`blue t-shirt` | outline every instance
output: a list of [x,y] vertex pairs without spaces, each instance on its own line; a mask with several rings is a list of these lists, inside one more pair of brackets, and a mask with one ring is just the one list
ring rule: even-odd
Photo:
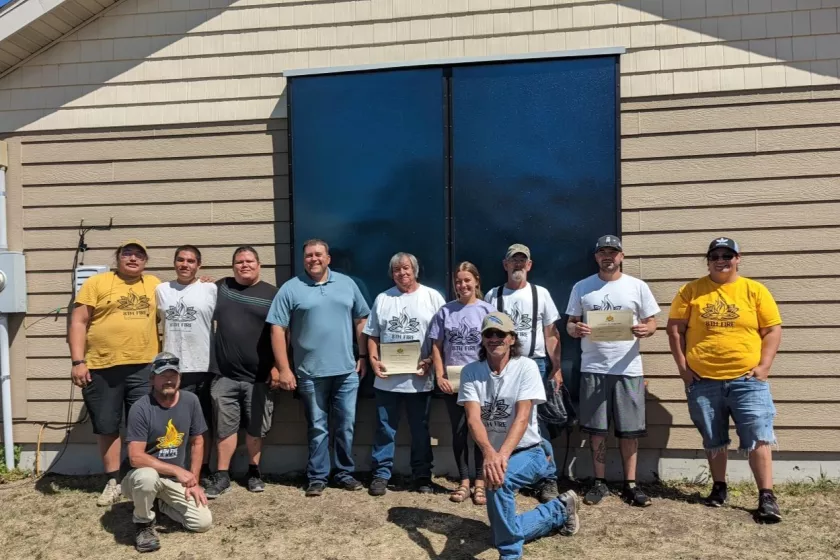
[[353,352],[354,320],[368,317],[370,310],[357,285],[346,275],[329,270],[327,281],[317,284],[305,273],[284,282],[272,303],[265,322],[289,329],[295,367],[299,377],[324,377],[347,374],[356,370]]

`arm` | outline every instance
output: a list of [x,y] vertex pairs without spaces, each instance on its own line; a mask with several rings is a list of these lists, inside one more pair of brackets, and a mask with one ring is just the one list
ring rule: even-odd
[[591,334],[591,330],[588,324],[581,322],[582,316],[570,316],[566,328],[568,334],[574,338],[581,338]]
[[286,328],[278,325],[271,325],[271,342],[275,363],[275,367],[278,373],[277,385],[284,390],[291,391],[296,388],[296,379],[292,371],[289,363],[287,345]]
[[749,372],[747,374],[748,377],[754,377],[761,381],[766,381],[769,375],[770,369],[776,355],[781,342],[782,332],[781,324],[769,327],[759,328],[759,332],[762,339],[761,356],[759,364]]
[[380,354],[379,349],[380,337],[371,335],[367,335],[367,347],[368,355],[374,374],[380,378],[387,378],[382,372],[387,371],[386,367],[380,360]]
[[[142,468],[146,467],[155,469],[160,475],[174,477],[183,485],[188,488],[197,485],[198,477],[191,472],[178,466],[161,461],[145,452],[146,442],[140,441],[131,441],[128,445],[128,457],[132,468]],[[197,465],[196,471],[200,471],[203,456],[199,455],[196,463],[194,453],[193,452],[193,463]],[[202,447],[203,454],[203,443],[199,443]],[[194,439],[202,439],[198,437]]]
[[354,327],[356,339],[360,354],[357,360],[356,369],[361,379],[365,377],[367,366],[367,354],[363,353],[367,347],[366,340],[367,335],[364,332],[364,328],[367,321],[367,317],[361,317],[354,320]]
[[[204,439],[202,435],[190,437],[190,472],[196,480],[200,480],[200,474],[204,453]],[[191,497],[195,500],[197,506],[202,505],[206,506],[208,501],[203,488],[198,484],[186,488],[185,497],[188,502]]]
[[447,394],[454,394],[454,391],[447,377],[445,376],[446,372],[443,359],[443,339],[433,340],[432,351],[432,359],[436,377],[437,384],[441,391]]
[[551,361],[552,369],[550,376],[558,386],[563,383],[561,345],[559,332],[555,323],[544,327],[544,335],[547,355]]
[[463,404],[467,420],[468,428],[476,446],[480,448],[484,457],[484,474],[486,481],[490,488],[497,488],[504,482],[504,471],[506,464],[500,469],[499,462],[492,462],[488,459],[492,457],[496,458],[497,453],[490,443],[486,429],[481,419],[481,407],[479,402],[475,401],[470,401]]
[[685,333],[688,325],[688,321],[683,319],[669,319],[666,329],[669,339],[670,350],[678,368],[678,372],[684,383],[688,385],[700,378],[688,367],[686,357],[686,346]]
[[638,338],[647,338],[653,336],[656,332],[657,325],[656,318],[652,316],[641,320],[640,323],[632,327],[633,334]]
[[[71,314],[71,320],[68,332],[68,342],[72,361],[79,361],[85,359],[86,338],[93,310],[93,306],[77,303]],[[91,381],[90,373],[85,362],[72,367],[71,372],[71,378],[73,383],[78,387],[83,388]]]

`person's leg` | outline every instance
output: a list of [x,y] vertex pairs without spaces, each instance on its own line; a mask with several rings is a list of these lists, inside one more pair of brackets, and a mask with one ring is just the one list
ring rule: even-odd
[[613,376],[614,382],[612,388],[613,410],[613,421],[616,436],[619,440],[620,449],[624,473],[624,483],[622,494],[624,500],[636,506],[645,507],[651,504],[651,500],[636,484],[636,475],[638,443],[639,438],[646,436],[645,397],[646,393],[643,376]]
[[150,552],[160,549],[160,542],[159,537],[154,527],[155,515],[153,508],[155,500],[161,487],[161,478],[156,470],[149,468],[142,468],[129,471],[122,484],[123,494],[134,503],[133,516],[133,522],[135,526],[135,548],[140,552]]
[[374,478],[387,480],[391,478],[396,445],[395,440],[400,418],[400,410],[401,394],[374,388],[376,403],[377,423],[374,438],[371,460],[371,468]]
[[470,477],[468,458],[468,439],[469,435],[464,408],[457,404],[457,395],[444,395],[443,399],[446,406],[451,427],[452,447],[459,479],[459,486],[450,495],[450,500],[457,503],[463,502],[469,497]]
[[598,504],[610,494],[606,482],[606,458],[607,448],[606,443],[609,425],[608,379],[606,375],[588,372],[581,372],[580,383],[580,430],[589,435],[589,444],[591,452],[594,477],[594,482],[585,494],[584,502],[590,505]]
[[726,402],[727,382],[708,379],[701,379],[686,387],[686,392],[690,417],[695,426],[701,435],[713,482],[713,489],[706,501],[707,505],[718,507],[725,503],[727,496],[726,471],[727,465],[727,451],[730,443],[729,434],[729,410]]
[[202,460],[202,477],[209,474],[209,458],[211,450],[213,429],[212,410],[212,401],[210,393],[210,388],[212,379],[212,375],[204,372],[188,372],[182,374],[180,389],[181,391],[193,393],[199,400],[207,430],[202,436],[204,447],[204,454]]
[[424,483],[431,479],[433,464],[433,456],[429,426],[429,417],[432,393],[427,391],[422,393],[408,394],[404,395],[403,399],[406,404],[406,410],[411,436],[411,467],[413,479],[417,483]]
[[331,377],[324,378],[301,378],[298,382],[298,392],[304,405],[304,410],[307,422],[307,432],[309,455],[306,474],[310,485],[314,483],[326,484],[328,480],[330,469],[328,418],[329,388],[332,381]]
[[356,485],[354,476],[355,466],[352,447],[353,445],[359,377],[355,371],[344,376],[336,376],[332,384],[330,413],[335,431],[334,436],[334,461],[336,472],[335,476],[336,482],[345,486],[352,484],[355,490]]
[[495,545],[502,560],[521,558],[522,548],[525,542],[547,534],[554,529],[562,526],[566,520],[564,503],[556,499],[538,506],[533,510],[517,515],[515,497],[517,491],[526,486],[535,483],[548,473],[549,463],[543,445],[535,448],[512,455],[508,463],[504,483],[500,488],[488,490],[488,515]]
[[176,481],[161,478],[158,487],[159,509],[161,513],[169,517],[181,525],[188,531],[201,533],[210,529],[212,525],[212,514],[209,507],[198,504],[192,498],[187,500],[185,496],[185,487]]
[[267,383],[259,382],[252,384],[248,383],[244,391],[245,395],[244,408],[246,412],[246,444],[249,461],[249,468],[247,478],[248,489],[253,492],[261,492],[265,490],[265,485],[261,477],[260,464],[263,439],[271,428],[272,424],[274,405],[274,396]]
[[125,379],[123,374],[114,367],[101,370],[90,370],[91,382],[82,389],[83,400],[89,412],[103,465],[106,481],[105,486],[97,501],[97,505],[105,507],[118,502],[120,498],[120,464],[121,454],[120,427],[124,404]]
[[211,395],[215,420],[217,428],[216,458],[217,462],[215,474],[206,487],[207,498],[213,499],[230,490],[230,463],[237,447],[237,437],[241,420],[241,400],[237,381],[219,376],[215,376],[211,386]]

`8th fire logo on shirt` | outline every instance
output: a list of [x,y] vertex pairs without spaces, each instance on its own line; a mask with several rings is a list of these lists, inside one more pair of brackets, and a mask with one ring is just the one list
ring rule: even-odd
[[194,307],[185,305],[181,298],[175,306],[169,306],[165,313],[166,321],[170,322],[168,327],[173,328],[185,328],[188,330],[192,327],[192,322],[196,320],[197,313]]
[[708,320],[705,323],[707,327],[735,327],[735,319],[739,319],[739,308],[734,304],[728,304],[720,295],[717,300],[713,303],[706,304],[701,313],[701,317]]

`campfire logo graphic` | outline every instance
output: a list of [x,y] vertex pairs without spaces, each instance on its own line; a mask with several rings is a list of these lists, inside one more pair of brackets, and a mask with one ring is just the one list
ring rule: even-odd
[[189,322],[196,320],[196,312],[194,307],[185,305],[182,299],[174,306],[170,306],[166,312],[166,320],[170,321]]
[[150,308],[149,298],[145,295],[138,296],[130,287],[129,290],[128,295],[120,297],[117,302],[118,304],[118,309],[125,311],[142,311]]
[[175,459],[178,455],[178,450],[184,440],[184,433],[177,430],[173,423],[172,419],[169,419],[165,434],[161,437],[157,438],[158,460]]
[[479,331],[477,328],[469,326],[466,319],[462,319],[460,324],[457,328],[449,330],[449,343],[455,345],[474,345],[479,343],[481,338]]
[[485,403],[481,408],[481,419],[486,423],[492,421],[505,419],[511,416],[510,407],[506,402],[505,399],[495,399]]
[[701,313],[701,317],[705,319],[709,319],[717,321],[730,321],[739,318],[739,308],[733,304],[728,304],[720,296],[714,303],[710,303],[705,306]]
[[592,310],[601,310],[606,311],[621,310],[622,306],[618,305],[614,305],[609,298],[609,294],[604,296],[604,297],[600,305],[594,305]]
[[511,309],[510,317],[513,321],[514,327],[517,332],[527,332],[531,331],[532,321],[530,314],[523,314],[520,310],[518,301]]
[[398,317],[394,317],[388,321],[387,331],[393,333],[411,334],[420,332],[419,321],[415,318],[410,318],[407,314],[405,309],[403,309]]

